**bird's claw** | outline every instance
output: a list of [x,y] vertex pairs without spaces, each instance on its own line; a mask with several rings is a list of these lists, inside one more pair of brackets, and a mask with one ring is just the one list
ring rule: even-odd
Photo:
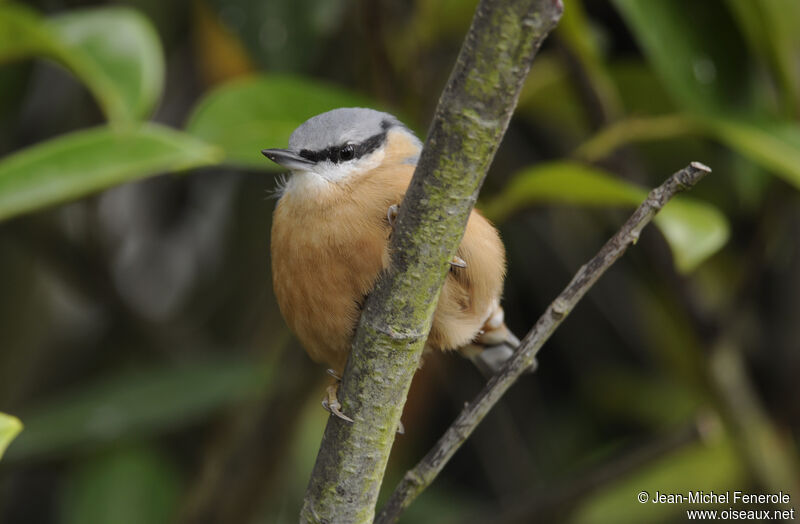
[[338,391],[339,383],[341,380],[336,372],[332,369],[328,369],[327,372],[336,379],[336,382],[327,387],[326,394],[322,401],[322,407],[337,417],[348,422],[353,423],[353,419],[345,415],[341,410],[341,404],[338,399]]
[[[341,404],[338,399],[338,389],[341,378],[337,372],[333,369],[330,368],[325,371],[335,379],[335,383],[327,387],[326,394],[321,403],[323,408],[335,416],[350,423],[354,423],[354,420],[346,415],[341,410]],[[405,429],[401,421],[399,421],[397,431],[398,434],[405,434]]]
[[331,403],[327,398],[322,400],[322,407],[328,411],[333,415],[341,419],[350,423],[354,423],[353,419],[345,415],[341,410],[341,404],[336,400]]
[[461,258],[457,256],[453,256],[453,257],[450,262],[450,265],[454,267],[462,268],[466,268],[468,266],[467,265],[466,261]]
[[394,228],[399,210],[399,207],[396,203],[388,207],[387,214],[387,219],[391,227]]

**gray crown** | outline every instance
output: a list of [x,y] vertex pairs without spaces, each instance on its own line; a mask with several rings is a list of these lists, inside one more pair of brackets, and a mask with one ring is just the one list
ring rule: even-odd
[[296,152],[303,150],[318,151],[347,143],[360,143],[393,127],[405,127],[397,118],[390,114],[366,108],[339,108],[314,116],[299,126],[292,134],[289,140],[289,149]]

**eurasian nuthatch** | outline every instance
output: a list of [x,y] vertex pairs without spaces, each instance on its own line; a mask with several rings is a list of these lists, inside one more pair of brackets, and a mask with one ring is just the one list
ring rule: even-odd
[[[410,183],[422,146],[418,138],[391,114],[363,108],[340,108],[310,118],[291,134],[288,149],[263,149],[264,156],[291,171],[291,176],[279,190],[280,195],[272,222],[271,249],[274,292],[283,316],[313,360],[330,366],[332,375],[341,377],[364,300],[370,292],[380,272],[389,265],[388,241],[396,212]],[[438,301],[425,350],[459,350],[487,374],[492,374],[508,359],[519,342],[505,326],[500,301],[505,271],[505,251],[496,229],[480,214],[473,210]],[[344,419],[336,394],[338,382],[330,386],[323,406]]]

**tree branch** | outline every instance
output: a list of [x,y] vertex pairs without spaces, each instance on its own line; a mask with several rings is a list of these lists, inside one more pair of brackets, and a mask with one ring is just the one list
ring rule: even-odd
[[636,242],[642,230],[662,207],[677,193],[691,188],[711,170],[701,163],[693,162],[688,166],[674,174],[660,186],[650,192],[647,198],[634,212],[621,228],[588,263],[581,267],[570,283],[549,306],[520,344],[514,355],[497,375],[492,378],[480,394],[464,409],[437,443],[417,465],[407,472],[376,519],[376,524],[383,524],[395,522],[404,509],[432,482],[452,456],[506,391],[535,361],[536,354],[570,312],[603,273],[627,250],[628,246]]
[[303,522],[372,522],[376,500],[405,399],[431,325],[431,321],[450,261],[457,248],[483,179],[505,131],[533,59],[543,39],[556,24],[563,8],[560,0],[481,0],[447,85],[441,97],[416,170],[400,210],[391,243],[391,266],[368,297],[356,333],[339,392],[344,412],[354,419],[352,425],[334,417],[329,420],[306,494],[300,518]]

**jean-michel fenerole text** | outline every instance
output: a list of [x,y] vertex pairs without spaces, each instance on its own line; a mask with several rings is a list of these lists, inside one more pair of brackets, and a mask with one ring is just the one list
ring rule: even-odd
[[656,504],[775,504],[788,504],[791,498],[789,494],[782,492],[769,494],[757,493],[750,493],[739,491],[731,491],[719,492],[691,491],[684,493],[664,493],[656,491],[650,501]]

